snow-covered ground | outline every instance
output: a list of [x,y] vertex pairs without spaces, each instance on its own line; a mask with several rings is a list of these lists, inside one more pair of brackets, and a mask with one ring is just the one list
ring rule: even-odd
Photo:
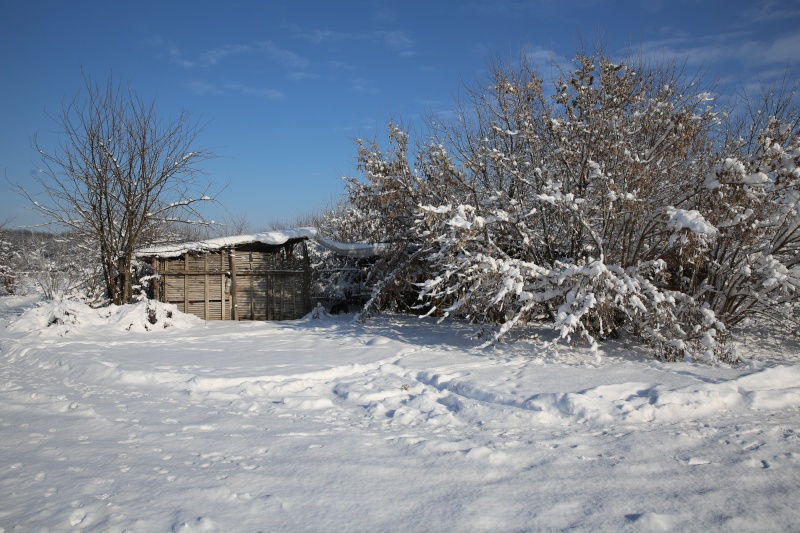
[[275,323],[207,323],[160,308],[150,325],[145,304],[96,312],[72,303],[37,307],[29,300],[6,296],[0,302],[0,531],[562,531],[800,531],[800,349],[753,336],[741,349],[752,361],[737,367],[658,363],[619,343],[604,344],[599,358],[585,350],[533,340],[479,350],[468,326],[390,316],[359,325],[349,316]]

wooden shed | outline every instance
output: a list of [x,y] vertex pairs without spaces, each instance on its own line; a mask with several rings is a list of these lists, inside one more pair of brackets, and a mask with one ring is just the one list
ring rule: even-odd
[[152,268],[151,297],[160,301],[177,305],[180,310],[207,320],[287,320],[300,318],[311,311],[311,272],[306,240],[315,236],[314,228],[283,231],[214,239],[172,246],[153,247],[140,250],[137,254],[138,259]]

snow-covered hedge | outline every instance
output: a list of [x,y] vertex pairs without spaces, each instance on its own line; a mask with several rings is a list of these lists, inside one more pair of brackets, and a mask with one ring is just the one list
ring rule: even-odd
[[383,153],[375,142],[359,141],[359,167],[364,179],[349,179],[350,222],[363,231],[362,238],[392,244],[373,272],[375,286],[364,313],[405,306],[430,315],[463,317],[494,328],[490,343],[531,320],[548,319],[564,338],[581,337],[591,344],[623,330],[653,345],[663,358],[726,358],[725,344],[733,328],[755,318],[767,318],[788,326],[797,325],[800,281],[800,145],[797,113],[790,104],[793,95],[771,93],[758,113],[749,101],[749,121],[721,112],[696,80],[684,81],[674,67],[636,61],[614,64],[602,54],[575,56],[575,67],[546,92],[542,78],[524,62],[518,69],[495,68],[490,85],[475,89],[453,123],[430,122],[430,138],[412,151],[408,135],[399,127],[389,125],[389,152]]

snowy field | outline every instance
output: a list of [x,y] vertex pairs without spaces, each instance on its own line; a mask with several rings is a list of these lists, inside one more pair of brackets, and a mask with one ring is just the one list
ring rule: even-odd
[[600,358],[584,350],[532,340],[480,350],[467,326],[389,316],[360,325],[350,316],[277,323],[207,323],[175,313],[169,319],[162,308],[151,326],[143,304],[98,312],[72,305],[34,307],[30,298],[0,298],[0,531],[317,531],[800,531],[800,365],[797,346],[754,335],[740,349],[751,361],[736,367],[656,363],[621,342],[603,344]]

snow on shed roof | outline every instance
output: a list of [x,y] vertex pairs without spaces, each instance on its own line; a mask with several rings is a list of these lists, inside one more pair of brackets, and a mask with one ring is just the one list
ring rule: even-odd
[[388,249],[388,245],[380,243],[379,244],[357,243],[342,243],[326,239],[318,235],[315,240],[318,244],[339,255],[352,258],[366,258],[379,255]]
[[355,258],[364,258],[379,255],[386,245],[378,244],[350,243],[341,243],[325,239],[318,235],[318,229],[313,227],[298,228],[234,236],[223,237],[199,241],[142,248],[135,253],[139,257],[146,257],[155,256],[164,258],[177,257],[188,252],[200,252],[213,251],[251,243],[261,243],[269,245],[281,245],[293,239],[305,239],[314,240],[324,247],[340,255]]

